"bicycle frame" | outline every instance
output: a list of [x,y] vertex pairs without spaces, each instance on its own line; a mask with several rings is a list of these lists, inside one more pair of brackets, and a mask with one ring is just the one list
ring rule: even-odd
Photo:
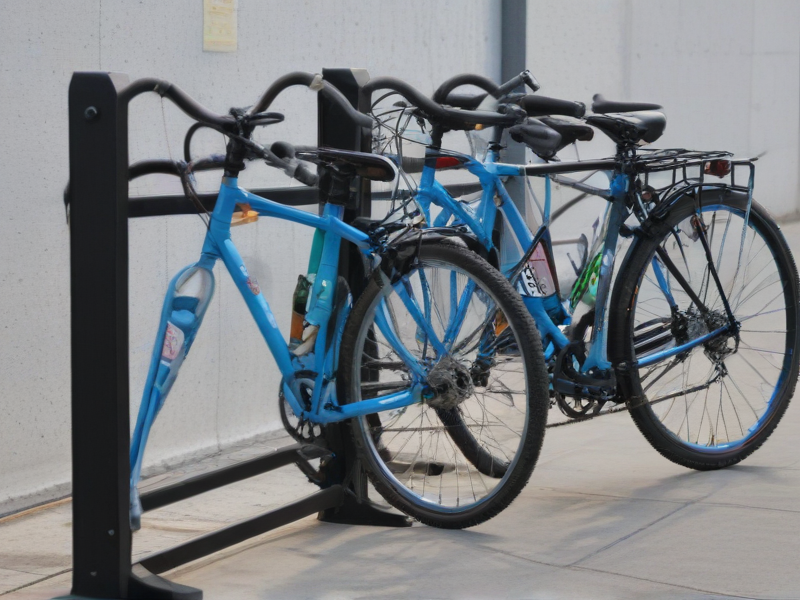
[[[466,155],[427,147],[426,160],[415,197],[430,223],[430,204],[436,204],[443,209],[433,222],[433,227],[444,227],[453,218],[451,225],[466,225],[488,251],[493,248],[492,234],[498,210],[502,213],[520,247],[532,250],[540,241],[551,251],[549,231],[551,200],[551,173],[571,171],[588,170],[581,163],[530,166],[496,163],[497,151],[489,149],[485,163]],[[611,282],[620,229],[630,213],[626,204],[631,182],[630,176],[614,171],[606,171],[610,182],[609,189],[596,188],[574,182],[577,189],[610,201],[604,217],[602,246],[590,350],[580,370],[583,374],[595,370],[606,371],[612,368],[607,353],[606,312],[611,290]],[[545,198],[542,210],[542,223],[533,235],[502,183],[501,177],[526,177],[534,170],[545,179]],[[556,293],[546,297],[522,296],[525,303],[535,320],[542,335],[546,359],[550,360],[570,343],[558,326],[569,324],[571,318],[567,313],[556,323],[551,315],[561,304]],[[466,170],[477,177],[482,187],[481,198],[470,206],[451,197],[442,185],[435,181],[435,158],[443,155],[457,158]],[[693,348],[727,331],[728,325],[684,344],[644,358],[637,363],[641,366],[647,366]],[[669,281],[655,258],[653,264],[660,288],[669,302],[672,297]],[[515,279],[529,254],[519,263],[503,264],[500,269],[507,277]]]
[[[224,177],[210,222],[199,260],[178,272],[168,287],[139,414],[130,447],[132,506],[138,506],[136,483],[140,476],[145,445],[152,425],[176,378],[178,371],[194,340],[213,293],[214,279],[212,270],[217,260],[221,259],[248,307],[283,376],[282,389],[285,398],[296,416],[317,424],[326,424],[389,410],[399,409],[421,401],[426,388],[427,369],[411,354],[398,337],[384,299],[380,300],[375,319],[377,327],[408,368],[412,381],[408,389],[353,403],[339,404],[336,392],[336,370],[338,366],[338,350],[349,309],[349,300],[336,306],[336,285],[341,241],[346,240],[354,244],[376,265],[380,262],[376,245],[364,232],[341,221],[344,207],[326,203],[322,217],[259,197],[239,187],[236,178]],[[250,275],[230,236],[231,221],[237,205],[246,205],[261,216],[272,217],[315,228],[323,239],[319,253],[312,247],[312,261],[319,261],[306,320],[318,328],[313,351],[299,356],[291,351],[257,282]],[[440,341],[430,322],[430,305],[423,289],[423,307],[416,301],[412,287],[404,277],[392,284],[381,272],[387,290],[395,291],[428,343],[439,357],[449,352],[461,327],[461,318],[452,318]],[[312,368],[316,374],[312,395],[307,404],[302,401],[299,374]],[[200,298],[180,293],[181,289],[199,272],[201,281]],[[460,308],[467,305],[474,289],[468,285],[457,300]],[[328,327],[333,317],[335,328]],[[330,331],[336,339],[328,340]]]

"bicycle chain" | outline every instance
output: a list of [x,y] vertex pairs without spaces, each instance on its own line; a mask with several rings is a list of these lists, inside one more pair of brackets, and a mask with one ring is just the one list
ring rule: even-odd
[[631,406],[626,405],[615,407],[604,412],[577,419],[571,419],[567,421],[556,423],[546,425],[546,428],[557,427],[578,423],[586,422],[599,417],[622,412],[630,412],[633,408],[638,408],[647,404],[651,405],[663,402],[679,396],[700,391],[709,387],[719,379],[722,373],[719,373],[705,384],[701,384],[680,392],[677,392],[668,396],[658,399],[652,402],[645,400],[635,405]]

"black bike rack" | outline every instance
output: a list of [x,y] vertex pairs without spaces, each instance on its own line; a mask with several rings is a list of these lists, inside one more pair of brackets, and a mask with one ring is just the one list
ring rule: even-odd
[[[330,453],[323,456],[321,490],[296,502],[205,535],[131,564],[132,537],[129,522],[129,461],[128,218],[197,213],[196,207],[184,196],[128,197],[128,96],[123,93],[129,82],[125,75],[100,72],[74,73],[69,90],[70,187],[68,191],[71,253],[73,536],[73,597],[116,599],[202,599],[201,590],[169,582],[157,574],[317,512],[322,520],[341,523],[402,526],[411,524],[406,516],[380,509],[367,500],[367,483],[344,424],[327,425],[324,432]],[[302,464],[321,455],[317,446],[294,444],[275,452],[145,493],[140,497],[145,512],[292,463]],[[319,145],[369,151],[370,140],[342,112],[319,96]],[[322,73],[356,105],[359,87],[369,78],[365,70],[331,69]],[[253,192],[293,205],[318,203],[317,189],[309,188],[278,188]],[[359,262],[347,250],[342,253],[342,265],[355,292],[360,282]],[[362,187],[360,214],[370,214],[369,186]],[[215,198],[201,195],[201,201],[211,210]],[[358,216],[353,210],[346,218]]]

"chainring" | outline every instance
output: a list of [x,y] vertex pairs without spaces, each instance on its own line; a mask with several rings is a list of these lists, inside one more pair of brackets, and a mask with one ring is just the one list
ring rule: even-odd
[[[283,390],[283,379],[279,389],[279,407],[282,424],[291,437],[299,442],[313,444],[322,438],[322,428],[320,424],[314,423],[302,418],[297,417],[286,399]],[[314,371],[299,371],[296,375],[296,379],[299,385],[301,396],[300,400],[306,409],[310,409],[316,376]]]
[[[605,401],[588,398],[580,396],[564,396],[558,392],[554,392],[556,403],[562,413],[567,417],[578,420],[592,417],[598,413],[606,403]],[[581,347],[589,327],[593,325],[594,321],[595,310],[593,309],[587,313],[570,329],[570,342],[581,342]],[[585,354],[581,349],[573,354],[581,365],[585,359]]]

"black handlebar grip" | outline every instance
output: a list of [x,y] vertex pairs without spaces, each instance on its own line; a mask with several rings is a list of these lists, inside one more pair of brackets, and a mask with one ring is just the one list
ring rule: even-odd
[[317,174],[301,162],[297,162],[296,156],[297,150],[292,144],[282,141],[276,141],[270,147],[270,151],[279,158],[287,161],[290,165],[294,163],[294,171],[286,171],[295,179],[308,186],[312,187],[317,185],[318,179]]
[[296,151],[293,145],[287,142],[280,141],[276,141],[270,146],[270,150],[278,157],[284,159],[290,158],[295,158]]
[[539,116],[560,115],[578,118],[582,118],[587,110],[584,103],[558,99],[535,95],[526,95],[520,100],[520,104],[526,111],[529,116],[534,117]]
[[317,174],[301,163],[296,167],[293,177],[302,183],[310,187],[316,186],[318,182],[318,178]]

